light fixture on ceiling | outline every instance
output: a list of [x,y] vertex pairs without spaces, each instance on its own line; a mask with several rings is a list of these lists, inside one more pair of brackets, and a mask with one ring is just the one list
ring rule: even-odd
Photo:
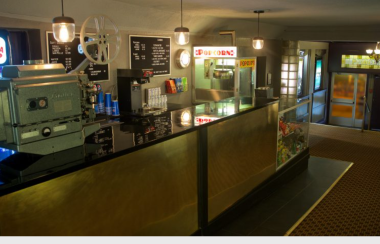
[[377,42],[375,50],[371,49],[367,49],[366,52],[366,53],[370,55],[369,57],[372,58],[374,58],[377,64],[379,62],[380,58],[380,53],[379,44],[380,42]]
[[181,1],[181,27],[179,27],[175,28],[174,32],[175,38],[175,42],[179,45],[186,45],[189,41],[189,34],[190,36],[189,29],[187,28],[182,26],[182,0]]
[[258,36],[256,37],[252,40],[252,44],[254,49],[262,49],[264,44],[264,40],[259,35],[259,19],[260,19],[259,17],[260,13],[264,13],[264,10],[256,10],[252,12],[259,14],[258,15]]
[[62,16],[60,16],[53,18],[52,23],[53,33],[54,37],[57,41],[58,42],[72,42],[75,37],[75,24],[74,19],[70,17],[64,16],[64,13],[63,0],[61,0],[62,10]]

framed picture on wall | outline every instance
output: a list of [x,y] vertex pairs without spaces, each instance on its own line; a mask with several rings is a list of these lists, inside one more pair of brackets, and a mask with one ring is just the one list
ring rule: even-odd
[[314,91],[320,90],[322,87],[322,72],[323,62],[322,58],[318,57],[317,57],[315,61],[315,68],[314,85]]

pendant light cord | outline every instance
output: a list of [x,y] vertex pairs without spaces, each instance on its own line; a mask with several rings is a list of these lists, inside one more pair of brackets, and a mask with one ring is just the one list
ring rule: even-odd
[[181,27],[183,27],[182,24],[182,0],[181,1]]
[[63,0],[61,0],[62,10],[62,16],[64,16],[64,11]]
[[259,22],[260,18],[259,17],[260,13],[258,11],[258,37],[260,37],[259,32]]

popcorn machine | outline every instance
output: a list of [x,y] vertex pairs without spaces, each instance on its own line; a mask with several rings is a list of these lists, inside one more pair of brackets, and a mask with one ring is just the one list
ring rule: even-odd
[[193,84],[192,91],[193,103],[209,102],[211,106],[217,108],[219,103],[234,103],[234,108],[228,109],[232,112],[236,112],[239,107],[241,108],[241,102],[246,98],[251,101],[254,96],[254,92],[256,87],[256,57],[242,58],[237,58],[237,47],[194,47],[193,54],[194,59],[193,62]]

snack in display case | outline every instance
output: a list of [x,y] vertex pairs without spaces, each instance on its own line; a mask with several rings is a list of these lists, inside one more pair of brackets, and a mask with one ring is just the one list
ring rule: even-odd
[[300,105],[293,108],[287,109],[284,111],[279,112],[278,136],[277,151],[277,170],[284,165],[294,157],[308,147],[308,133],[309,123],[308,102]]

